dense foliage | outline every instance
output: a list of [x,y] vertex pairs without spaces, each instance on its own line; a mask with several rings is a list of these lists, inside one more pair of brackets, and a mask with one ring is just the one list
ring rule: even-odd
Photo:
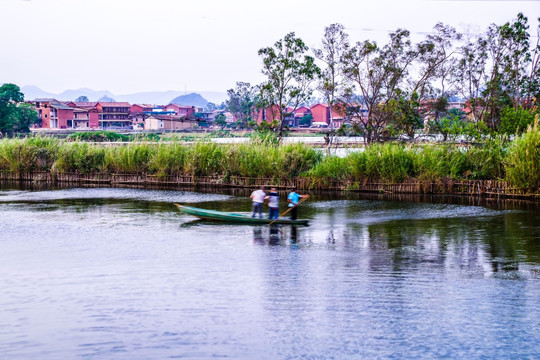
[[10,136],[16,133],[25,133],[29,132],[29,127],[33,124],[39,121],[37,113],[32,105],[24,103],[24,96],[17,85],[8,83],[1,85],[0,88],[0,137],[4,135]]

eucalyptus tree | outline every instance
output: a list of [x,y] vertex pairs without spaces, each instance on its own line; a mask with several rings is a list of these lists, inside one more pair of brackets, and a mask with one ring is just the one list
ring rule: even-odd
[[342,58],[344,74],[351,83],[351,87],[346,90],[347,107],[353,111],[364,138],[364,142],[368,144],[380,139],[384,132],[393,121],[396,107],[396,101],[402,93],[401,87],[408,74],[408,70],[416,56],[416,51],[412,48],[409,36],[409,31],[402,29],[398,29],[390,35],[390,42],[381,48],[374,42],[367,40],[363,42],[358,42],[347,50]]
[[332,24],[326,27],[322,41],[322,47],[313,50],[315,57],[324,63],[325,67],[322,70],[322,75],[318,87],[329,107],[330,119],[330,145],[333,141],[334,126],[333,114],[338,96],[342,92],[345,87],[345,79],[343,75],[341,60],[349,45],[348,40],[348,36],[343,25],[339,24]]
[[[394,99],[389,99],[387,112],[393,117],[393,122],[397,131],[404,133],[410,138],[414,138],[417,129],[422,128],[424,124],[422,115],[438,118],[442,109],[446,110],[448,92],[445,88],[450,71],[455,61],[454,40],[459,39],[461,35],[452,27],[437,22],[433,32],[428,34],[424,40],[410,47],[404,54],[406,61],[414,61],[408,66],[412,69],[403,75],[407,78],[394,91],[395,95]],[[436,83],[440,83],[442,87],[438,88]]]
[[451,75],[453,70],[457,63],[457,58],[458,50],[456,44],[462,36],[455,28],[438,22],[434,27],[434,31],[426,36],[426,40],[417,45],[419,69],[417,80],[413,82],[412,92],[417,94],[421,114],[429,120],[429,126],[443,135],[445,142],[447,138],[448,122],[450,118],[455,116],[449,114],[448,103],[448,98],[455,94],[454,84],[451,80]]
[[[529,100],[533,98],[534,94],[538,94],[538,82],[540,73],[538,56],[540,49],[540,44],[538,38],[534,47],[531,47],[528,20],[521,12],[513,22],[508,22],[498,28],[498,33],[503,42],[507,50],[501,62],[501,84],[511,102],[512,106],[517,110],[520,106],[532,107],[532,104],[523,101],[525,98]],[[536,33],[540,34],[540,18]]]
[[278,120],[278,137],[281,138],[283,134],[284,119],[300,106],[304,102],[310,98],[312,91],[310,87],[313,81],[319,77],[321,72],[313,57],[306,54],[309,48],[301,39],[296,37],[294,31],[287,34],[284,38],[277,41],[273,47],[268,47],[260,49],[257,54],[262,57],[263,63],[262,73],[267,76],[267,80],[260,85],[260,93],[262,104],[266,107],[274,108],[277,107],[276,120]]
[[251,121],[253,121],[257,111],[259,100],[259,88],[256,86],[251,86],[251,84],[246,82],[236,82],[236,89],[229,89],[227,93],[229,97],[226,101],[226,109],[233,114],[239,123],[244,127]]
[[520,13],[515,20],[500,26],[493,24],[489,26],[485,35],[470,36],[461,48],[462,56],[455,70],[454,78],[463,97],[467,99],[469,110],[475,122],[483,121],[492,129],[497,129],[503,109],[510,106],[516,109],[523,105],[532,107],[535,94],[539,94],[539,64],[538,55],[540,51],[540,46],[537,42],[535,47],[531,47],[529,29],[527,18]]
[[527,75],[524,81],[524,89],[523,93],[524,107],[529,109],[540,106],[540,16],[537,20],[536,35],[536,42],[531,49],[530,56],[530,64]]
[[459,49],[460,55],[457,63],[452,72],[452,79],[460,96],[466,100],[467,109],[473,121],[477,123],[483,120],[486,107],[483,95],[483,91],[488,81],[488,43],[485,37],[480,34],[474,34],[466,33],[463,39],[464,43]]

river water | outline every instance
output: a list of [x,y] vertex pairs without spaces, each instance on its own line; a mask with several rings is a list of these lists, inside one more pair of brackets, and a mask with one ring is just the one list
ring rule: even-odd
[[475,202],[468,199],[396,197],[315,195],[300,208],[300,217],[312,220],[309,227],[277,227],[223,224],[201,221],[177,211],[174,202],[227,211],[249,211],[250,203],[245,194],[105,188],[25,189],[4,186],[0,191],[0,359],[196,359],[219,358],[244,359],[428,359],[441,358],[482,359],[540,359],[540,206],[526,203]]

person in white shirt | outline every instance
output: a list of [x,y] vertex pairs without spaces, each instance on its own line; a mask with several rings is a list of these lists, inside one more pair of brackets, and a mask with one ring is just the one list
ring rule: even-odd
[[264,186],[260,186],[262,187],[258,190],[253,191],[250,197],[251,198],[253,202],[252,209],[252,213],[251,217],[254,218],[258,212],[260,218],[262,218],[262,205],[264,201],[266,194],[264,191],[265,190]]

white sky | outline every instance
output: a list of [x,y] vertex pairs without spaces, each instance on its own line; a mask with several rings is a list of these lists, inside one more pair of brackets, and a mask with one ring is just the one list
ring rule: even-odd
[[540,1],[519,1],[371,0],[270,0],[266,1],[226,0],[148,0],[0,0],[0,83],[12,82],[20,86],[35,85],[47,91],[59,93],[64,90],[86,87],[98,90],[106,89],[116,94],[123,94],[147,91],[179,90],[196,91],[224,91],[235,86],[236,81],[259,83],[264,80],[260,73],[261,62],[257,54],[258,49],[269,46],[292,30],[311,47],[319,45],[325,26],[336,22],[345,25],[352,41],[374,40],[386,42],[387,33],[399,27],[412,31],[420,39],[421,33],[430,31],[435,23],[440,22],[458,27],[473,25],[483,30],[491,23],[502,24],[513,19],[521,11],[528,17],[531,28],[536,28],[540,10]]

